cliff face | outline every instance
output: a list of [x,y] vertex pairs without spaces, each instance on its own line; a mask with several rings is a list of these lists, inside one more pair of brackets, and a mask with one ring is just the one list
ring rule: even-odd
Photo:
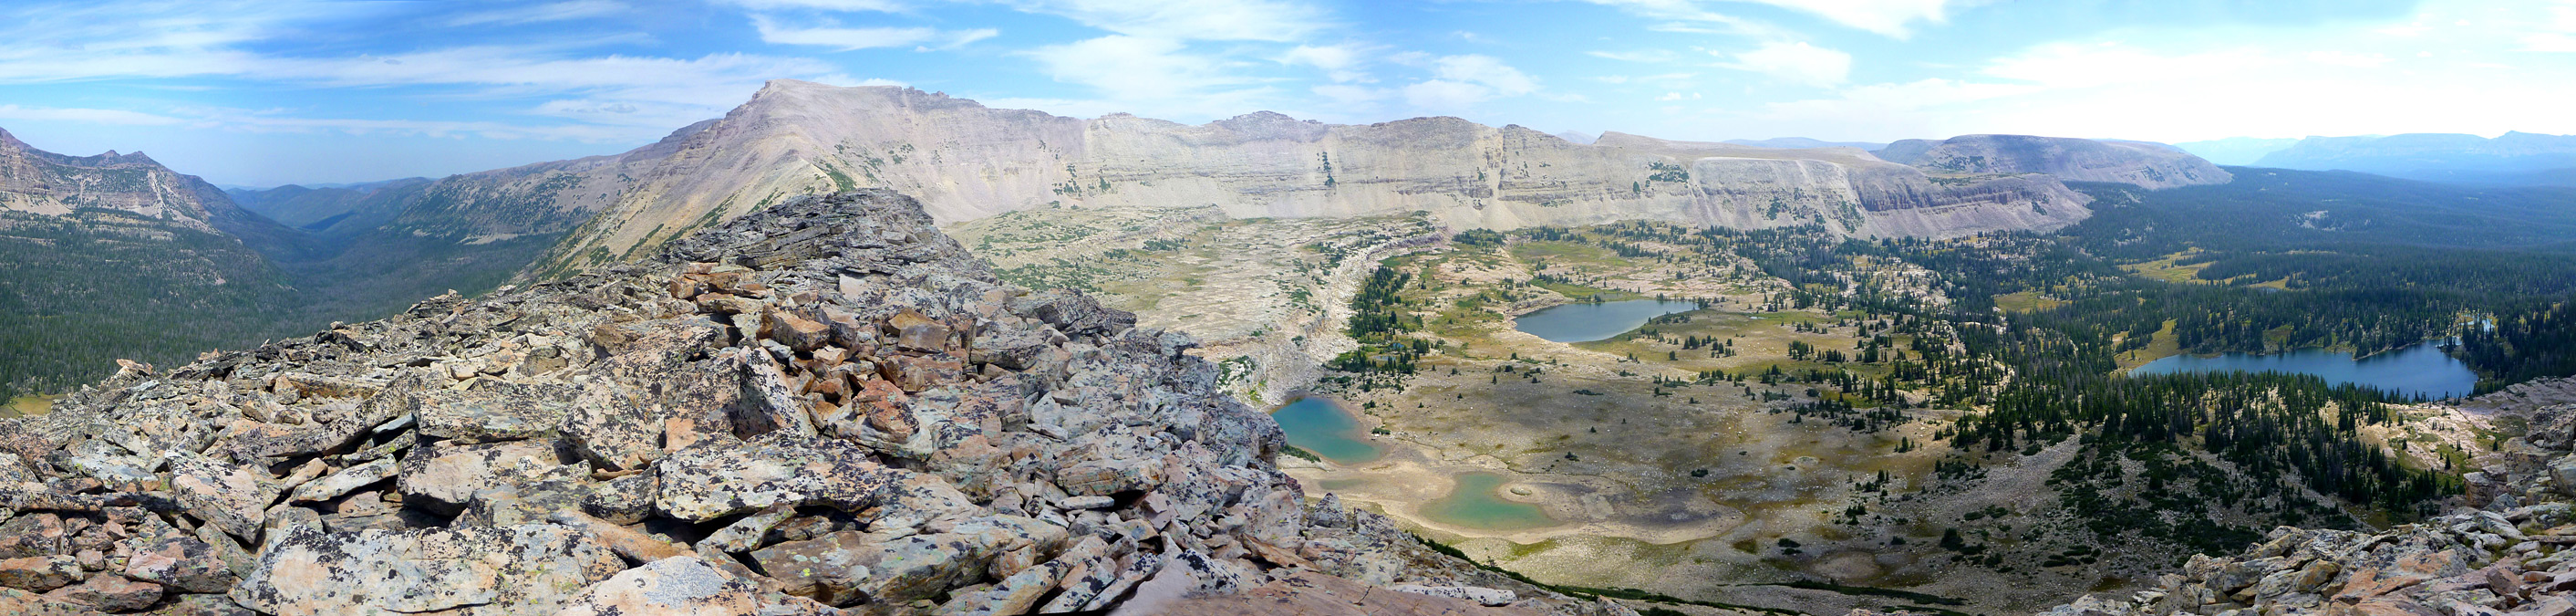
[[0,210],[59,216],[84,208],[114,210],[145,219],[202,232],[217,233],[218,227],[242,224],[258,218],[234,205],[220,190],[198,178],[173,172],[145,155],[109,153],[85,157],[61,155],[32,148],[4,131],[0,131]]
[[1193,126],[1118,114],[1087,121],[1024,110],[991,109],[967,100],[898,87],[841,88],[778,80],[721,120],[620,158],[619,168],[582,171],[552,208],[598,213],[559,247],[546,266],[556,271],[621,257],[797,193],[876,185],[919,196],[936,220],[950,223],[1032,208],[1215,205],[1234,217],[1363,216],[1425,211],[1456,228],[1506,228],[1648,219],[1754,228],[1816,224],[1854,235],[1946,235],[1998,229],[2057,228],[2086,217],[2086,198],[2045,177],[1953,177],[1934,182],[1919,170],[1880,161],[1855,148],[1788,149],[1667,141],[1611,132],[1588,146],[1516,126],[1488,127],[1454,118],[1424,118],[1368,125],[1331,125],[1264,112]]
[[1878,152],[1880,158],[1939,173],[1990,174],[2041,173],[2066,180],[2127,183],[2150,189],[2227,183],[2233,176],[2212,164],[2179,149],[2155,143],[2012,135],[1965,135],[1941,141],[1911,140],[1895,142]]
[[880,190],[798,198],[671,243],[652,258],[470,301],[451,295],[424,301],[402,315],[243,351],[213,353],[166,374],[139,364],[59,402],[52,414],[0,423],[0,613],[37,614],[151,610],[309,614],[396,612],[623,614],[1014,614],[1128,606],[1145,613],[1255,612],[1293,603],[1304,613],[1626,612],[1526,587],[1425,549],[1378,516],[1300,499],[1298,486],[1270,463],[1283,444],[1276,424],[1216,389],[1216,367],[1188,355],[1189,335],[1133,327],[1133,317],[1068,291],[1033,292],[1001,284],[909,198]]

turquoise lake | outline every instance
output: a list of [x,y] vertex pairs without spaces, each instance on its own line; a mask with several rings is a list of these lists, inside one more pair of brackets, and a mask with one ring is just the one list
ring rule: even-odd
[[1377,460],[1385,455],[1385,448],[1372,442],[1351,413],[1332,400],[1320,397],[1304,397],[1296,400],[1272,412],[1271,416],[1280,424],[1290,444],[1338,464],[1358,464]]
[[1424,505],[1421,513],[1437,521],[1486,530],[1507,531],[1531,529],[1557,525],[1558,521],[1548,516],[1538,506],[1503,499],[1498,491],[1506,478],[1494,473],[1470,472],[1453,476],[1458,484],[1449,495]]
[[1626,300],[1617,302],[1567,304],[1547,308],[1516,317],[1515,329],[1554,342],[1586,342],[1606,339],[1637,328],[1653,317],[1699,309],[1697,302],[1660,300]]
[[2209,357],[2179,355],[2162,358],[2130,371],[2131,376],[2200,372],[2276,372],[2314,374],[2333,384],[2352,383],[2410,396],[2420,393],[2435,399],[2472,394],[2478,377],[2461,362],[2441,352],[2439,342],[2429,342],[2356,360],[2351,353],[2311,349],[2268,355],[2232,353]]

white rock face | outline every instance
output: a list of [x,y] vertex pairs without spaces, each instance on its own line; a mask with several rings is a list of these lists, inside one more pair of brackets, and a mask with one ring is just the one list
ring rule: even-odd
[[197,178],[173,172],[142,153],[122,154],[113,151],[83,158],[37,150],[0,129],[0,212],[22,212],[60,217],[82,207],[115,210],[201,232],[217,233],[213,221],[250,216],[233,205],[219,190]]
[[1456,228],[1576,225],[1638,219],[1757,228],[1816,224],[1855,236],[1952,235],[2000,229],[2054,229],[2089,217],[2088,198],[2045,176],[1956,175],[1933,179],[1917,168],[1885,162],[1855,148],[1787,149],[1671,141],[1610,132],[1587,146],[1518,126],[1488,127],[1452,117],[1423,118],[1367,125],[1331,125],[1264,112],[1193,126],[1120,114],[1086,120],[1023,110],[990,109],[972,101],[900,87],[835,87],[782,79],[724,117],[626,155],[555,171],[574,187],[554,192],[547,206],[558,212],[599,212],[557,248],[547,268],[619,258],[678,235],[758,209],[786,195],[877,185],[914,194],[943,225],[1027,208],[1216,206],[1232,217],[1364,216],[1423,211]]

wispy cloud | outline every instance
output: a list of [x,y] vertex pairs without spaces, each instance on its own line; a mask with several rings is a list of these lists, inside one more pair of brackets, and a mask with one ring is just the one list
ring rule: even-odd
[[1365,82],[1374,81],[1360,68],[1369,62],[1368,57],[1377,51],[1373,47],[1359,44],[1339,44],[1335,45],[1300,45],[1290,49],[1278,59],[1282,64],[1310,66],[1323,71],[1330,80],[1336,83]]
[[1959,0],[1582,0],[1590,3],[1615,7],[1629,13],[1657,20],[1650,28],[1658,31],[1742,35],[1776,39],[1785,33],[1775,25],[1717,9],[1719,5],[1766,5],[1814,15],[1842,25],[1900,39],[1909,37],[1916,22],[1944,23],[1951,5],[1964,4]]
[[1900,39],[1910,37],[1913,24],[1920,22],[1937,24],[1946,22],[1950,5],[1963,4],[1955,0],[1733,0],[1770,5],[1816,15],[1843,25]]
[[911,9],[906,4],[893,0],[718,0],[721,2],[755,10],[803,9],[848,12],[904,12]]
[[448,26],[512,25],[552,22],[612,15],[631,10],[629,6],[613,0],[570,0],[561,2],[523,6],[506,9],[466,13],[449,18],[445,22]]
[[1087,26],[1130,36],[1174,40],[1230,40],[1296,42],[1332,26],[1325,9],[1310,3],[1291,0],[1191,0],[1167,1],[1104,0],[1002,0],[1006,4],[1023,11],[1062,16]]
[[147,126],[156,126],[180,124],[188,120],[170,116],[115,109],[28,107],[16,105],[0,105],[0,120],[68,121],[95,124]]
[[769,16],[754,16],[753,21],[764,43],[827,47],[845,51],[874,48],[921,47],[950,48],[997,36],[998,30],[988,28],[956,31],[944,31],[927,27],[841,27],[837,26],[795,27],[782,25]]
[[1805,42],[1766,42],[1752,50],[1734,53],[1718,53],[1730,59],[1718,66],[1760,73],[1781,81],[1818,87],[1838,85],[1848,79],[1853,59],[1847,52],[1813,46]]

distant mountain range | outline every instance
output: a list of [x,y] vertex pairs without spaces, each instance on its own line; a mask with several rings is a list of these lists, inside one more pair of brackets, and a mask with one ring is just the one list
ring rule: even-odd
[[1896,141],[1875,153],[1879,158],[1922,168],[1959,173],[2043,173],[2067,180],[2126,183],[2152,189],[2228,183],[2233,176],[2208,161],[2169,145],[2146,142],[2040,137],[2017,135],[1966,135],[1941,141],[1917,140]]
[[[0,397],[27,391],[59,391],[112,373],[119,358],[175,366],[202,352],[312,333],[333,321],[378,318],[448,289],[479,294],[504,282],[553,244],[553,234],[522,238],[451,236],[429,230],[462,227],[483,215],[450,216],[449,206],[474,201],[474,211],[507,202],[500,191],[429,191],[426,179],[377,183],[368,190],[281,188],[246,193],[261,209],[248,208],[203,179],[174,172],[141,153],[73,157],[39,150],[0,130],[0,350]],[[296,223],[293,228],[264,215],[262,209]]]
[[[1768,139],[1756,145],[1674,141],[1614,132],[1575,141],[1516,126],[1491,127],[1445,117],[1338,126],[1261,112],[1194,126],[1118,114],[1088,120],[1006,109],[903,87],[836,87],[782,79],[723,117],[694,124],[630,152],[428,179],[412,178],[341,186],[222,190],[136,154],[71,157],[43,152],[0,134],[0,273],[46,271],[0,278],[0,344],[13,349],[81,348],[31,372],[0,363],[0,389],[53,389],[103,376],[113,357],[175,362],[196,351],[313,331],[323,323],[378,318],[448,289],[477,294],[516,278],[540,279],[610,262],[800,194],[882,186],[915,195],[943,225],[1027,209],[1208,206],[1235,217],[1321,217],[1426,213],[1456,228],[1579,225],[1638,219],[1745,228],[1811,225],[1854,236],[1946,236],[1996,230],[2060,228],[2090,216],[2089,199],[2060,178],[2165,187],[2228,181],[2205,161],[2163,146],[2026,136],[1968,136],[1941,142],[1906,142],[1896,163],[1840,143]],[[90,325],[68,329],[44,318],[84,309]],[[141,335],[194,319],[192,336]]]
[[2312,137],[2297,140],[2240,138],[2179,144],[2183,148],[2218,162],[2303,170],[2346,170],[2411,179],[2471,184],[2576,186],[2576,136],[2510,132],[2492,139],[2464,134],[2417,133],[2384,136]]
[[2264,138],[2237,137],[2224,139],[2179,143],[2172,145],[2206,159],[2215,164],[2229,166],[2243,166],[2252,165],[2266,155],[2290,147],[2301,140],[2293,138]]

